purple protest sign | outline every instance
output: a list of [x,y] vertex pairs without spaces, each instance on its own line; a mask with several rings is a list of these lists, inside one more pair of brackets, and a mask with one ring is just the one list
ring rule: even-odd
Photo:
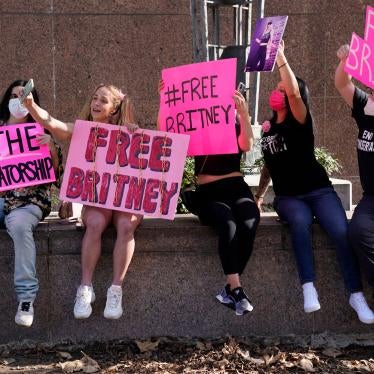
[[272,71],[274,67],[279,45],[283,35],[287,22],[288,16],[276,16],[270,17],[261,18],[257,20],[250,47],[250,50],[246,64],[245,71]]

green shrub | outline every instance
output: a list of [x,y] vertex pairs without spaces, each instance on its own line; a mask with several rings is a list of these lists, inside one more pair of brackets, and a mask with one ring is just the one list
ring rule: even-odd
[[[324,147],[315,147],[315,155],[317,160],[325,169],[328,175],[330,176],[334,173],[341,173],[342,166],[338,160]],[[256,173],[260,172],[264,164],[264,158],[262,157],[257,159],[253,165],[249,166],[250,173]]]

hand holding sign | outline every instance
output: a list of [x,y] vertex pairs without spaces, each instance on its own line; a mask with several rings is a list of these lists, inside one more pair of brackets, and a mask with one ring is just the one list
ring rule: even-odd
[[337,52],[337,56],[339,59],[340,60],[346,60],[348,58],[349,52],[349,46],[348,44],[344,44],[339,48]]

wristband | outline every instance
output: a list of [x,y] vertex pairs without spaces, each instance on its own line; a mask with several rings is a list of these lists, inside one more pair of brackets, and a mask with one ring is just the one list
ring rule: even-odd
[[255,194],[255,196],[257,199],[264,198],[264,195],[261,195]]
[[279,69],[286,65],[287,64],[288,64],[287,60],[286,62],[279,66],[278,65],[278,69]]

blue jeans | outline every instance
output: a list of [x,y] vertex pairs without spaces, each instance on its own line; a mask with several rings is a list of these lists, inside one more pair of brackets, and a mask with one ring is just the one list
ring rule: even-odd
[[5,224],[8,232],[13,241],[15,254],[14,281],[15,289],[18,301],[34,301],[39,287],[38,280],[36,277],[36,250],[33,233],[38,224],[42,218],[42,210],[36,205],[30,204],[13,210],[5,216]]
[[332,240],[336,248],[337,258],[344,280],[346,287],[351,293],[361,291],[362,287],[360,272],[357,260],[348,240],[348,222],[341,201],[332,187],[318,189],[303,195],[295,196],[277,196],[274,200],[274,207],[280,218],[288,223],[290,230],[292,243],[295,254],[299,276],[300,280],[302,284],[315,281],[314,261],[312,247],[311,230],[314,216]]
[[4,198],[0,198],[0,228],[4,228],[5,227],[4,224],[5,215],[4,212]]

